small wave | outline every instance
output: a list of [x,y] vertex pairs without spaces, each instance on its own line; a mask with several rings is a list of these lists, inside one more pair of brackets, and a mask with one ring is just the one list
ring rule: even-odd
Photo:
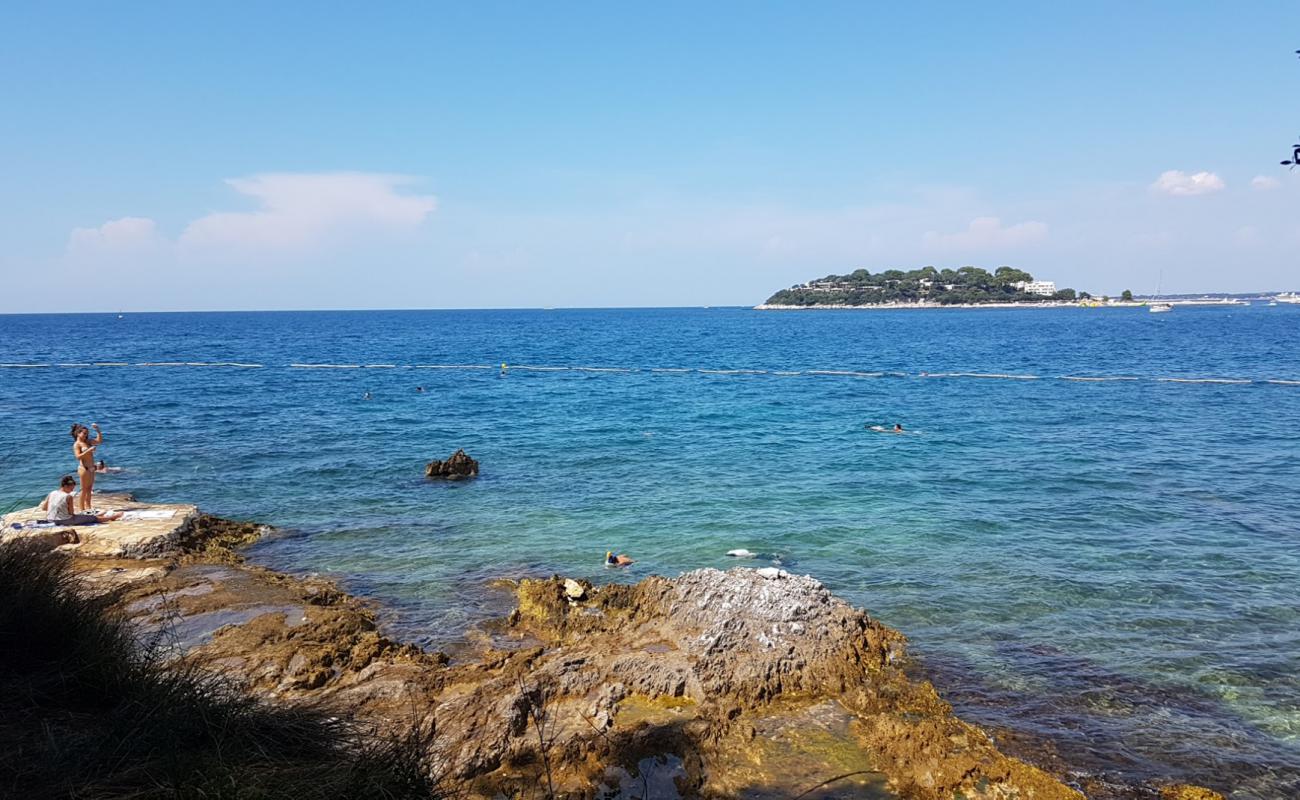
[[21,363],[0,363],[0,368],[47,368],[51,366],[50,364],[40,363],[25,364]]
[[456,364],[415,364],[412,368],[421,369],[446,369],[450,370],[461,369],[480,369],[484,370],[496,368],[492,365]]
[[292,363],[287,366],[296,369],[359,369],[362,365],[354,364],[314,364]]
[[368,364],[363,366],[363,368],[372,369],[392,369],[398,366],[394,364]]
[[1247,379],[1215,378],[1189,378],[1161,377],[1155,379],[1159,382],[1201,384],[1249,384],[1254,381]]
[[586,367],[580,366],[571,368],[572,370],[577,371],[603,373],[628,373],[638,371],[633,368],[605,367]]
[[556,366],[515,365],[508,369],[527,371],[549,372],[570,371],[570,367]]
[[988,373],[953,373],[952,377],[988,379],[1027,380],[1038,380],[1041,376],[1026,374]]
[[1278,379],[1269,379],[1263,382],[1278,385],[1285,385],[1296,386],[1300,385],[1300,380]]
[[62,368],[83,368],[92,366],[92,364],[88,362],[76,362],[72,363],[59,363],[55,365]]
[[775,371],[771,373],[778,376],[798,376],[804,374],[800,371]]
[[1083,382],[1104,382],[1127,381],[1138,381],[1140,378],[1127,376],[1075,376],[1068,375],[1064,376],[1058,376],[1060,380]]
[[100,367],[127,367],[132,365],[128,362],[94,362],[93,366]]
[[135,364],[135,366],[144,367],[174,367],[187,366],[186,362],[139,362]]
[[651,368],[649,372],[660,373],[676,373],[676,374],[693,372],[688,368]]

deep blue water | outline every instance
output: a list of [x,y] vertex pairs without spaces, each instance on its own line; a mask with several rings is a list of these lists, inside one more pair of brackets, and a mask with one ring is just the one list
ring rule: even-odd
[[[0,504],[37,500],[71,467],[69,423],[99,421],[110,439],[101,455],[127,472],[101,479],[101,488],[130,490],[145,500],[193,501],[211,512],[273,523],[285,532],[253,549],[255,559],[277,567],[340,574],[351,589],[383,600],[401,632],[435,646],[449,645],[496,607],[489,579],[555,573],[607,580],[734,564],[731,547],[775,555],[906,633],[932,676],[965,716],[1049,736],[1088,767],[1132,775],[1169,774],[1235,790],[1236,797],[1281,797],[1300,790],[1300,387],[1300,379],[1300,306],[1181,309],[1162,316],[1131,309],[758,312],[746,309],[245,313],[0,316],[0,362],[50,367],[0,367]],[[463,446],[484,465],[479,481],[450,485],[425,483],[422,464]],[[607,548],[630,553],[638,564],[616,575],[600,567]],[[911,432],[901,436],[870,432],[865,425],[899,421]],[[262,366],[137,366],[163,362],[235,362]],[[935,373],[1026,374],[1038,379],[939,376]],[[290,364],[395,365],[307,370]],[[1168,378],[1246,380],[1242,383],[1170,382]],[[1063,381],[1060,376],[1136,378],[1111,381]],[[57,366],[117,361],[131,366]]]

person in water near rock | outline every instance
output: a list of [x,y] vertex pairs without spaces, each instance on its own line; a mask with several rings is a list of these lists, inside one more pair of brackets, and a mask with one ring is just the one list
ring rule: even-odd
[[40,510],[45,511],[47,520],[62,526],[90,525],[109,522],[119,519],[123,516],[122,512],[103,514],[76,513],[73,508],[74,496],[77,484],[76,480],[70,475],[65,475],[61,480],[59,488],[49,493],[39,506]]
[[92,441],[89,436],[90,430],[83,425],[73,424],[71,431],[74,456],[79,464],[77,469],[81,484],[81,491],[77,509],[84,512],[92,508],[94,478],[97,470],[94,458],[96,449],[104,442],[104,437],[97,423],[91,423],[97,437]]
[[606,566],[614,566],[621,567],[630,565],[634,563],[633,559],[624,554],[615,555],[612,551],[607,551],[605,562]]

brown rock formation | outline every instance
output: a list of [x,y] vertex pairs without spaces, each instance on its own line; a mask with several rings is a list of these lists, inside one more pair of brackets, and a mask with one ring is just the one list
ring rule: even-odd
[[[515,587],[518,607],[454,660],[395,641],[381,632],[374,609],[320,578],[295,578],[244,563],[229,547],[261,533],[261,527],[200,517],[181,540],[185,550],[166,562],[86,562],[85,578],[118,593],[134,618],[271,702],[328,703],[371,722],[399,728],[413,717],[435,723],[434,760],[440,773],[453,773],[477,796],[548,796],[586,800],[598,796],[791,798],[832,778],[839,778],[814,797],[1004,800],[1081,800],[1082,795],[1041,770],[1001,753],[985,730],[958,720],[930,684],[906,677],[905,637],[843,602],[815,580],[770,569],[697,570],[673,579],[650,577],[634,585],[596,585],[562,578],[523,581]],[[1165,797],[1200,798],[1190,787],[1167,787]]]
[[454,480],[476,477],[479,471],[479,465],[477,461],[467,455],[463,449],[459,449],[445,461],[432,461],[427,464],[425,473],[426,477],[439,479]]

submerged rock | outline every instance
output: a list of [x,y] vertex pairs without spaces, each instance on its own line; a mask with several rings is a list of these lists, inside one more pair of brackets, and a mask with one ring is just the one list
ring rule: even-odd
[[1203,787],[1184,784],[1176,784],[1162,787],[1160,791],[1160,800],[1225,800],[1223,795]]
[[479,462],[467,455],[463,449],[459,449],[444,461],[435,460],[427,463],[425,473],[426,477],[431,478],[454,480],[476,477],[479,472]]

